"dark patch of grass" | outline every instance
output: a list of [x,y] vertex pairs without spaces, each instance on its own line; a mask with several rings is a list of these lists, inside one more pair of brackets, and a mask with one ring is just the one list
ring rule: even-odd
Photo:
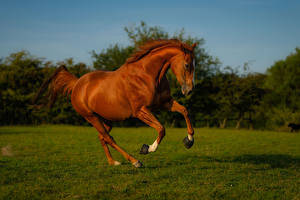
[[142,162],[145,167],[137,170],[118,153],[112,150],[113,157],[122,162],[121,166],[112,167],[108,165],[101,145],[98,140],[96,130],[91,127],[59,126],[49,126],[45,125],[34,127],[0,127],[0,148],[10,145],[12,152],[11,156],[0,156],[0,199],[265,199],[300,199],[300,134],[258,131],[207,129],[196,129],[194,146],[189,150],[184,148],[182,140],[186,135],[186,129],[167,129],[167,135],[155,153],[144,155],[139,154],[140,147],[144,144],[152,144],[157,135],[154,129],[148,128],[115,128],[111,133],[118,144]]

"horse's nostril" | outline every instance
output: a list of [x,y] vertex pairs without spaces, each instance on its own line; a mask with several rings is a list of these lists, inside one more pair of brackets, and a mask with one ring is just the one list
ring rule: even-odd
[[190,95],[192,92],[192,90],[189,90],[187,93],[187,95]]

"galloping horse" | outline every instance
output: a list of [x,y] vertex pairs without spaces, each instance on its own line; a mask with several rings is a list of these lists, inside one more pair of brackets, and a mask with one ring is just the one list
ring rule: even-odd
[[191,46],[175,39],[169,40],[158,40],[149,42],[141,46],[132,56],[128,58],[125,64],[115,71],[96,71],[88,73],[78,79],[68,71],[65,66],[59,67],[49,79],[44,82],[35,99],[35,101],[50,83],[49,92],[50,97],[54,103],[56,97],[59,93],[66,94],[71,94],[71,101],[75,110],[97,129],[99,139],[104,149],[109,165],[118,165],[121,163],[114,160],[111,155],[107,145],[109,145],[119,152],[136,167],[141,167],[142,163],[118,146],[114,140],[109,134],[112,127],[110,122],[124,120],[131,117],[139,119],[157,130],[158,136],[152,145],[143,145],[140,153],[145,154],[155,151],[165,135],[165,129],[152,113],[152,109],[164,108],[173,112],[178,112],[182,114],[186,120],[188,135],[183,141],[186,148],[190,148],[194,141],[193,136],[194,132],[188,114],[187,109],[174,100],[170,95],[170,90],[168,81],[165,75],[169,68],[171,68],[181,86],[181,90],[184,95],[188,95],[193,88],[194,76],[194,55],[193,51],[196,45],[195,43]]

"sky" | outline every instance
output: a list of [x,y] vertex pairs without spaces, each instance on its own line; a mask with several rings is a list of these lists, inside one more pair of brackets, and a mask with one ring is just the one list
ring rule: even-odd
[[236,67],[241,66],[247,61],[250,65],[250,71],[263,73],[276,61],[283,59],[294,51],[295,47],[300,47],[300,0],[213,0],[207,1],[197,0],[125,0],[121,1],[109,0],[91,0],[87,1],[71,0],[0,0],[0,58],[5,58],[10,54],[22,50],[27,50],[36,57],[44,58],[48,61],[58,62],[72,57],[77,62],[83,62],[91,66],[92,60],[90,52],[94,50],[98,53],[116,43],[126,46],[130,43],[124,28],[128,26],[137,25],[143,20],[150,26],[159,26],[172,35],[184,28],[187,35],[199,38],[204,38],[205,42],[204,47],[210,55],[219,58],[223,66],[229,66]]

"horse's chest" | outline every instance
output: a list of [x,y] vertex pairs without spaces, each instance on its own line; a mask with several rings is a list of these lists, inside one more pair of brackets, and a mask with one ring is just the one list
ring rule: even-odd
[[166,78],[165,77],[161,80],[159,84],[157,84],[157,81],[151,77],[147,76],[141,76],[137,77],[130,77],[131,79],[128,86],[127,93],[128,99],[130,99],[130,102],[133,110],[139,109],[141,106],[152,107],[160,107],[160,104],[163,104],[170,96],[170,94],[168,82]]
[[147,105],[154,108],[161,107],[167,102],[171,99],[170,92],[169,83],[168,85],[167,79],[163,79],[156,87],[150,89],[153,89],[150,91],[152,95],[151,94],[151,98],[148,99],[148,103]]
[[132,77],[127,89],[127,95],[129,99],[130,99],[136,103],[149,104],[154,99],[156,91],[155,90],[155,82],[150,78],[146,76],[141,77],[137,76],[138,77]]

